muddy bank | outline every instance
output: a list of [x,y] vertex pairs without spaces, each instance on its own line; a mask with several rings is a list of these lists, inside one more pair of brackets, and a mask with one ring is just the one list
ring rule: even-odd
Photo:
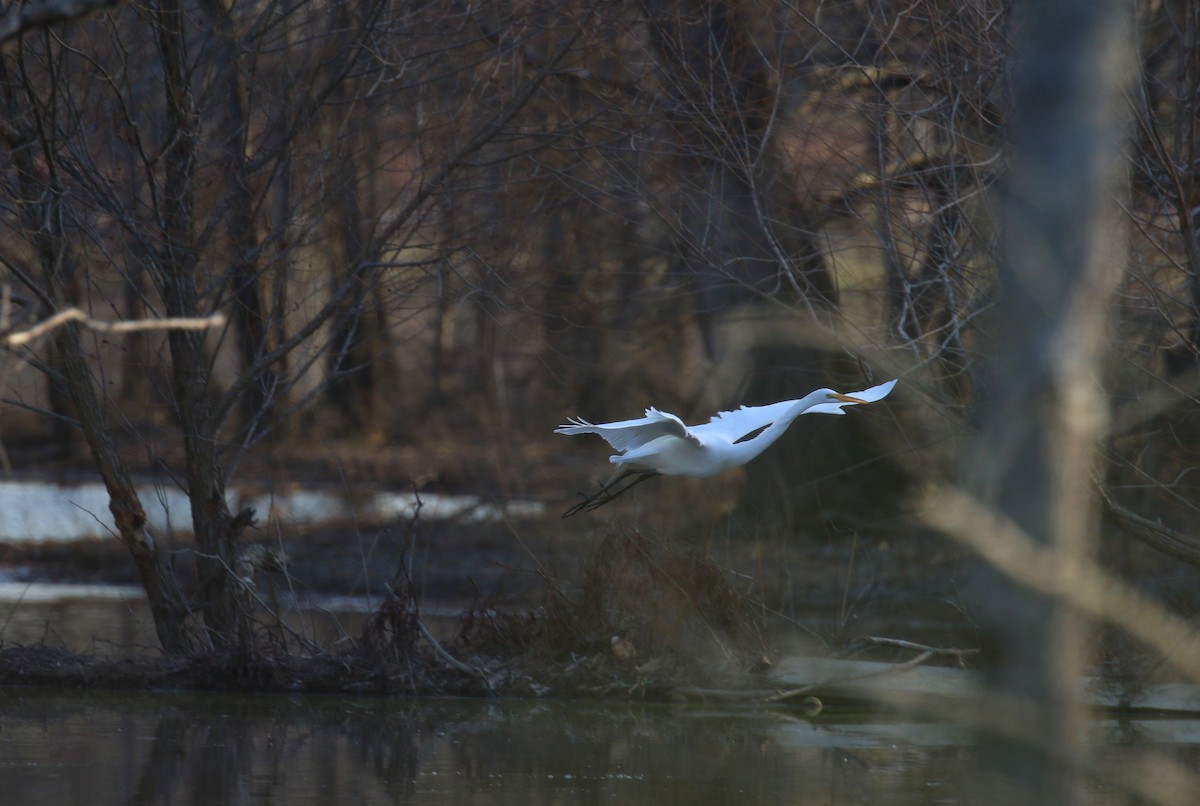
[[[252,657],[162,658],[147,652],[125,657],[74,654],[53,646],[1,646],[0,683],[403,693],[658,697],[699,686],[733,690],[762,687],[760,676],[779,655],[802,648],[828,654],[867,634],[972,642],[969,624],[951,604],[962,555],[935,536],[915,533],[905,540],[773,541],[721,542],[647,535],[615,523],[547,518],[508,523],[398,522],[369,528],[341,525],[312,530],[254,535],[288,559],[284,569],[256,574],[255,587],[267,606],[263,611],[261,652]],[[29,581],[136,584],[130,561],[116,540],[3,547],[0,559],[7,575]],[[294,617],[318,596],[368,604],[371,609],[341,623],[354,626],[340,641],[316,642],[309,619]],[[175,547],[182,583],[191,584],[190,545],[182,538]]]

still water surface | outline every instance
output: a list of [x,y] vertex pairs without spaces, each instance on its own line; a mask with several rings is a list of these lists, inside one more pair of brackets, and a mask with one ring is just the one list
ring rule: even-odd
[[[309,804],[342,802],[361,804],[734,804],[775,803],[852,804],[956,804],[970,801],[973,754],[961,729],[943,724],[829,719],[813,723],[790,711],[757,708],[633,705],[316,696],[244,696],[168,693],[104,693],[0,688],[0,791],[6,804],[144,803]],[[1170,755],[1193,768],[1198,758],[1195,722],[1170,722],[1177,737],[1155,741]],[[1136,723],[1096,722],[1093,733],[1117,759],[1129,735],[1142,735]],[[1125,797],[1095,785],[1095,803],[1127,803]]]

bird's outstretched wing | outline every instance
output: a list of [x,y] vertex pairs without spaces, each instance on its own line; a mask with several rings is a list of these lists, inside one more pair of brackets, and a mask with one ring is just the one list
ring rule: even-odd
[[757,430],[768,426],[785,413],[797,401],[789,400],[772,404],[759,406],[742,406],[732,411],[722,411],[712,417],[708,423],[692,427],[698,434],[717,436],[731,442],[736,442]]
[[[700,438],[709,435],[719,436],[732,442],[737,442],[755,431],[770,425],[785,414],[798,400],[789,400],[761,406],[742,406],[735,410],[719,412],[707,423],[691,428]],[[866,403],[874,402],[886,396],[896,384],[896,379],[865,390],[845,393]],[[805,410],[804,414],[820,413],[825,414],[844,414],[843,407],[857,405],[843,401],[831,401],[816,404]]]
[[643,418],[600,424],[593,424],[579,418],[571,418],[568,424],[564,424],[555,429],[555,433],[570,435],[590,433],[601,436],[616,450],[623,453],[630,449],[639,447],[662,436],[674,436],[685,439],[693,439],[683,422],[676,416],[650,407]]

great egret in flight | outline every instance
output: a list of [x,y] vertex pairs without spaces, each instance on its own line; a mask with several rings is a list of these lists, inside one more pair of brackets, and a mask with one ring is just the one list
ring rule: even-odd
[[[618,469],[598,492],[566,511],[562,517],[568,517],[584,510],[593,511],[645,480],[661,475],[707,477],[744,464],[755,458],[780,437],[798,416],[811,413],[844,414],[843,407],[874,402],[887,396],[898,381],[893,380],[862,391],[844,394],[825,388],[819,389],[798,400],[790,400],[762,406],[743,406],[733,411],[720,412],[703,425],[687,426],[675,415],[652,408],[647,409],[643,418],[595,425],[577,417],[557,428],[556,433],[568,435],[598,434],[619,452],[609,458]],[[618,489],[617,484],[631,476],[634,480]]]

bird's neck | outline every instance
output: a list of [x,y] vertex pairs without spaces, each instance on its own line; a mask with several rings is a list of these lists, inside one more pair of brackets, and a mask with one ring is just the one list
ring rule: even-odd
[[818,391],[798,400],[770,425],[751,439],[732,444],[730,467],[746,463],[755,458],[782,436],[796,418],[813,406],[825,400],[825,391]]

